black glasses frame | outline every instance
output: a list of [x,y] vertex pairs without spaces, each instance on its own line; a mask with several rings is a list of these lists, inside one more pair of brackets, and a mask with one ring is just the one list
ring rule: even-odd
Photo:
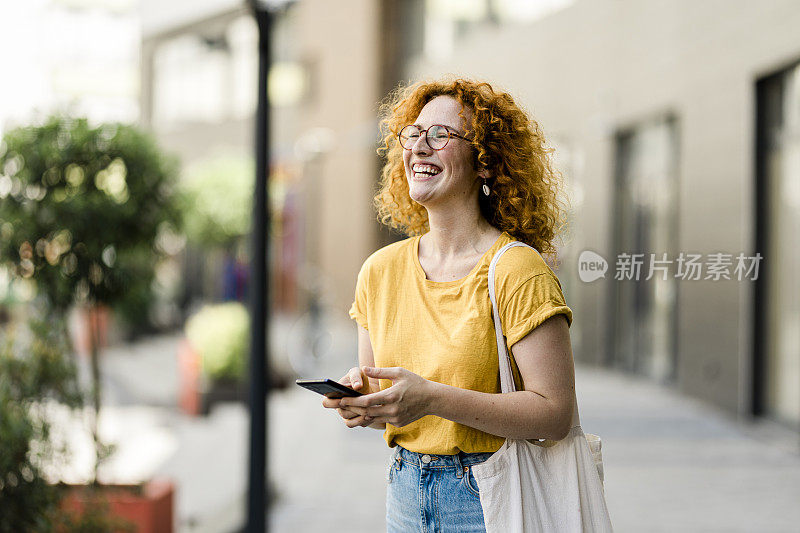
[[[467,141],[471,141],[466,137],[461,135],[453,131],[447,125],[437,124],[432,125],[428,128],[424,129],[412,124],[410,124],[403,127],[398,134],[398,140],[400,144],[404,149],[409,150],[413,149],[413,145],[416,141],[409,147],[406,147],[403,141],[403,137],[402,132],[411,127],[418,129],[420,136],[424,134],[426,143],[431,150],[438,151],[444,149],[447,145],[451,137],[459,138]],[[441,148],[434,148],[431,144],[428,132],[435,127],[443,128],[447,132],[448,137],[444,144]]]

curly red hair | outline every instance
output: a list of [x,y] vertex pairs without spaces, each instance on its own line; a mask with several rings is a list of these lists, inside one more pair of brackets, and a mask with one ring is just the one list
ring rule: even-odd
[[485,219],[493,226],[534,247],[542,254],[556,256],[554,241],[565,225],[566,207],[559,198],[562,183],[561,174],[554,168],[549,155],[554,149],[547,147],[541,127],[520,108],[509,94],[494,89],[489,83],[463,79],[421,82],[408,86],[400,86],[390,94],[381,106],[381,127],[384,141],[377,152],[387,158],[382,170],[380,190],[373,199],[379,222],[408,235],[418,235],[429,231],[427,212],[423,206],[411,199],[403,165],[403,150],[396,137],[402,127],[415,121],[424,106],[435,97],[445,95],[454,98],[471,111],[471,120],[467,122],[462,109],[461,114],[474,149],[475,168],[487,168],[492,192],[489,197],[479,193],[480,210]]

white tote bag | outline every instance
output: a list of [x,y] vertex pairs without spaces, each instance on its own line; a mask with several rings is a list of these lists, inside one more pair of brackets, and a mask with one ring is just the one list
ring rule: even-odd
[[[575,401],[572,425],[567,437],[548,446],[519,439],[507,439],[499,450],[486,461],[472,466],[472,471],[478,485],[487,533],[510,533],[609,532],[613,531],[604,495],[602,463],[599,436],[583,434]],[[505,251],[514,246],[529,246],[521,242],[515,241],[506,245],[496,253],[489,267],[489,292],[492,303],[498,350],[502,394],[515,391],[510,362],[502,332],[495,294],[494,280],[496,263]]]

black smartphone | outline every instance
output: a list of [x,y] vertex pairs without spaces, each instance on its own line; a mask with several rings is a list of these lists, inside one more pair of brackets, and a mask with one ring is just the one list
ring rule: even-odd
[[364,394],[355,390],[330,379],[319,379],[315,380],[307,379],[297,379],[296,384],[330,398],[337,399],[345,396],[356,397]]

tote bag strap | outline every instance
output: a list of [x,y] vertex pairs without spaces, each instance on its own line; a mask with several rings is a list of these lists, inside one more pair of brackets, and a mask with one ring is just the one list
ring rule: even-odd
[[[502,255],[510,248],[518,246],[522,246],[530,248],[538,253],[538,250],[520,241],[514,241],[505,245],[499,250],[495,254],[489,266],[488,279],[489,295],[492,305],[499,363],[499,368],[501,387],[501,393],[513,392],[516,390],[513,378],[511,363],[510,358],[503,335],[496,296],[495,283],[495,272],[497,263]],[[580,425],[576,394],[573,398],[574,404],[573,417],[571,425],[573,427]]]
[[496,265],[500,258],[508,249],[518,246],[526,246],[535,250],[535,249],[526,244],[519,241],[514,241],[503,246],[494,256],[489,266],[488,281],[489,295],[492,305],[495,330],[499,361],[499,367],[501,387],[501,393],[515,392],[515,388],[509,355],[507,351],[502,331],[495,290],[495,273]]

